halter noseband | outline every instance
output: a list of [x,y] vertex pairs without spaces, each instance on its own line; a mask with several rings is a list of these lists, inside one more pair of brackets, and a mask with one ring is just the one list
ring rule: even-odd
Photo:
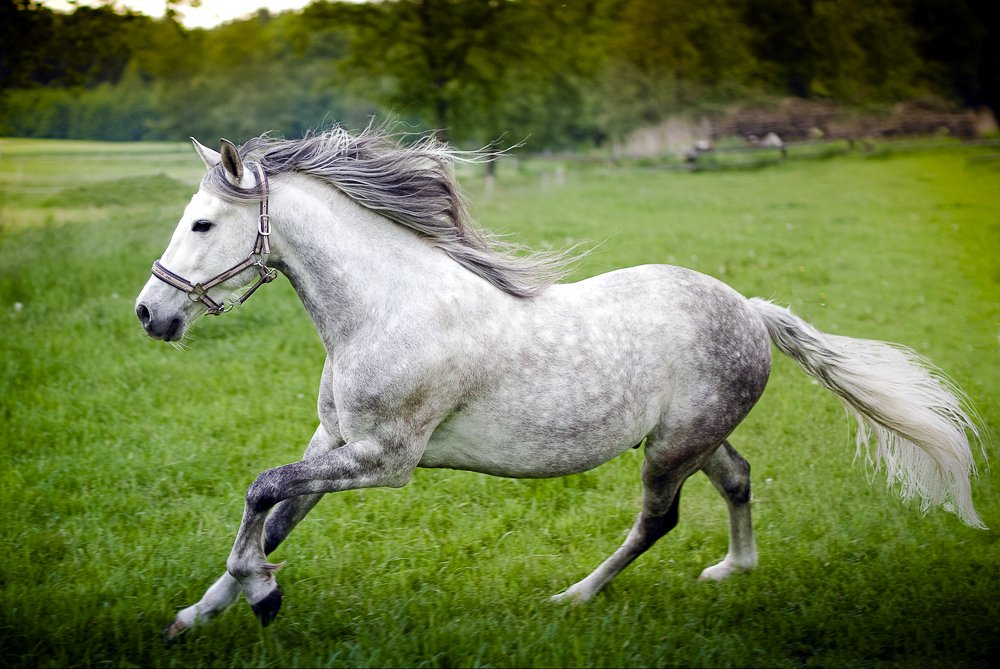
[[[268,181],[263,169],[255,162],[247,162],[248,166],[254,171],[261,188],[260,213],[258,219],[258,232],[253,250],[246,259],[206,281],[198,283],[193,283],[166,268],[158,259],[152,266],[152,275],[171,286],[185,292],[192,301],[203,303],[207,308],[209,314],[216,315],[230,311],[235,305],[241,305],[263,284],[273,281],[277,274],[275,269],[267,267],[266,263],[270,250],[269,236],[270,232],[268,208]],[[257,281],[235,301],[224,300],[221,304],[212,299],[208,294],[209,290],[239,274],[249,267],[255,267],[259,274]]]

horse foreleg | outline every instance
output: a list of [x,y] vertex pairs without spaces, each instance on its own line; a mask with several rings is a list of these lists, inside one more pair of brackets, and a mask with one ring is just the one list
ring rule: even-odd
[[[170,642],[183,632],[194,625],[206,622],[234,604],[242,590],[239,582],[226,571],[206,591],[198,602],[181,610],[175,617],[174,621],[164,631],[164,641]],[[267,518],[264,528],[264,551],[268,555],[275,550],[294,528],[322,498],[322,494],[300,496],[286,500],[275,506]],[[344,444],[338,432],[332,437],[321,424],[315,432],[305,453],[305,457],[314,456]]]
[[751,570],[757,565],[757,553],[752,528],[750,505],[751,490],[750,481],[750,464],[725,440],[702,469],[726,501],[729,511],[729,547],[725,559],[716,565],[706,568],[700,575],[700,580],[721,580],[736,572]]
[[316,495],[358,488],[383,486],[400,487],[408,481],[420,457],[419,450],[396,444],[388,445],[372,440],[349,443],[343,446],[304,460],[268,470],[259,475],[247,490],[242,522],[227,563],[228,573],[239,582],[242,591],[262,625],[268,625],[280,610],[282,594],[274,575],[279,565],[268,563],[265,556],[265,525],[268,512],[281,501],[305,495]]
[[227,573],[223,573],[206,591],[198,602],[181,610],[175,617],[174,621],[163,630],[164,642],[171,643],[178,635],[197,624],[206,622],[226,609],[234,603],[239,595],[240,589],[239,583]]
[[[178,635],[194,625],[204,623],[229,608],[238,598],[242,588],[239,583],[227,570],[206,591],[198,602],[178,612],[173,622],[164,631],[165,641],[170,642]],[[302,520],[324,495],[321,494],[302,496],[286,500],[275,506],[272,512],[268,515],[264,528],[265,553],[269,555],[288,535],[298,522]]]

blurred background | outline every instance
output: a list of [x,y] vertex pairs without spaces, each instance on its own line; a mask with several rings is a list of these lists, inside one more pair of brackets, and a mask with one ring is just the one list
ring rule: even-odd
[[377,2],[240,1],[91,2],[0,0],[0,136],[115,140],[244,139],[268,131],[290,137],[335,122],[357,129],[374,117],[398,119],[416,130],[432,129],[459,146],[481,145],[500,137],[512,143],[527,139],[525,151],[651,155],[724,145],[727,139],[760,144],[772,132],[784,142],[945,134],[965,139],[997,133],[995,116],[1000,100],[1000,52],[990,42],[998,24],[998,3],[955,0],[401,0]]

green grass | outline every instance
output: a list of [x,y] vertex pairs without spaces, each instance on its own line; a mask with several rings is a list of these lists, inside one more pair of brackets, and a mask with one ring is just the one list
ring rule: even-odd
[[[1,141],[0,154],[0,502],[4,554],[0,564],[0,650],[4,666],[923,666],[987,666],[1000,648],[1000,482],[994,449],[972,493],[989,531],[970,530],[949,514],[903,506],[855,463],[846,417],[834,399],[779,355],[764,399],[732,438],[754,467],[754,508],[761,567],[717,585],[695,582],[700,569],[722,558],[726,547],[725,506],[703,476],[686,484],[680,525],[585,607],[552,606],[545,598],[584,576],[620,543],[638,507],[640,451],[632,451],[597,470],[564,479],[529,481],[496,479],[464,472],[420,471],[404,489],[352,491],[326,498],[277,552],[286,604],[274,625],[262,631],[244,602],[169,650],[161,647],[159,631],[221,573],[242,509],[242,492],[260,470],[298,459],[315,425],[315,395],[324,353],[310,322],[284,279],[262,290],[248,306],[222,319],[201,319],[183,351],[145,338],[131,307],[198,178],[201,164],[187,146]],[[957,148],[868,159],[856,156],[787,163],[761,170],[693,174],[588,165],[562,171],[543,161],[503,165],[493,190],[467,179],[475,210],[484,224],[536,247],[593,241],[574,278],[643,262],[674,262],[718,276],[746,294],[775,298],[827,332],[903,342],[934,359],[975,398],[992,433],[1000,433],[1000,173],[995,162]]]

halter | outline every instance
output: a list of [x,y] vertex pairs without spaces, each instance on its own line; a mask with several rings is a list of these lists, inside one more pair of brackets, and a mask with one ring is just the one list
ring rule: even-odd
[[[275,269],[267,267],[266,262],[270,251],[269,236],[270,232],[268,208],[268,183],[266,175],[257,163],[248,161],[247,165],[253,170],[261,189],[260,212],[258,219],[257,237],[253,249],[246,259],[206,281],[198,283],[193,283],[166,268],[158,259],[152,266],[152,275],[171,286],[185,292],[190,300],[203,303],[207,308],[209,314],[216,315],[230,311],[234,306],[241,305],[263,284],[274,280],[277,273]],[[259,279],[235,301],[225,300],[220,304],[210,297],[207,291],[239,274],[249,267],[255,267],[259,274]]]

